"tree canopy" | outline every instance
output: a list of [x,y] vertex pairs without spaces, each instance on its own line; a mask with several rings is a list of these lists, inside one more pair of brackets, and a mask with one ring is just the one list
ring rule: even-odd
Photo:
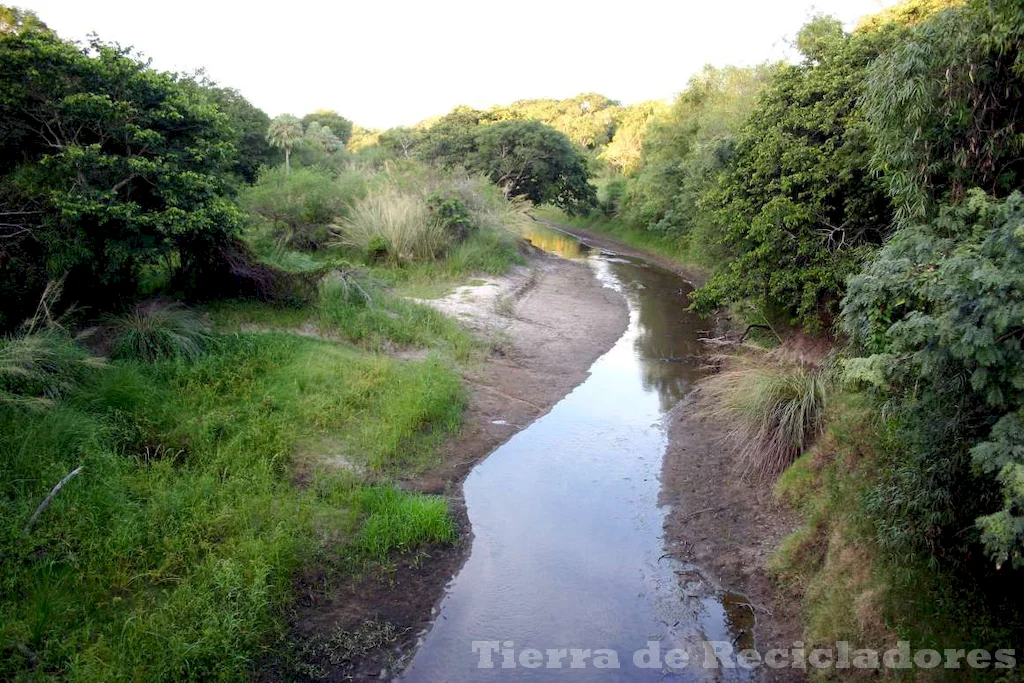
[[17,323],[47,278],[68,277],[68,291],[83,300],[101,300],[133,293],[142,266],[173,258],[181,271],[198,268],[241,227],[239,213],[229,199],[237,150],[229,118],[208,98],[170,74],[155,71],[126,50],[94,40],[83,49],[45,30],[0,33],[0,196],[2,231],[0,277],[6,291],[17,295],[4,297],[2,325]]

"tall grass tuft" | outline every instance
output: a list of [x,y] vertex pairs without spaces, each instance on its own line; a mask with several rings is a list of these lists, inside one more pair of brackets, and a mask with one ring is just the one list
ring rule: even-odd
[[177,303],[151,302],[136,307],[127,314],[111,320],[117,339],[113,355],[116,358],[152,361],[168,358],[194,359],[204,351],[211,337],[198,314]]
[[338,242],[345,246],[356,248],[372,258],[378,258],[391,262],[404,263],[433,260],[442,254],[449,246],[449,238],[445,228],[432,218],[425,199],[416,193],[404,191],[391,184],[386,184],[370,191],[366,197],[356,203],[349,215],[334,231]]
[[41,297],[35,314],[24,322],[18,334],[0,338],[0,402],[47,404],[80,384],[88,368],[101,366],[103,361],[89,355],[71,336],[62,323],[62,318],[53,314],[62,293],[62,282],[58,280],[48,283]]
[[698,412],[701,416],[728,426],[726,439],[737,447],[744,473],[762,480],[773,480],[805,451],[822,432],[829,389],[828,371],[824,364],[785,348],[766,351],[749,348],[743,352],[720,358],[724,365],[724,370],[705,379],[700,385]]
[[96,367],[102,364],[100,360],[89,356],[75,341],[60,331],[49,329],[0,339],[0,402],[9,403],[24,402],[46,404],[66,393],[80,383],[88,367]]

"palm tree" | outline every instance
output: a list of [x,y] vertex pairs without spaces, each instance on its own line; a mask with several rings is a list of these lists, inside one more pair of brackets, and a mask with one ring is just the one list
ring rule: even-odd
[[303,128],[299,119],[289,114],[283,114],[274,118],[270,123],[267,134],[268,142],[273,146],[281,149],[285,152],[286,176],[290,174],[290,155],[294,145],[303,137]]

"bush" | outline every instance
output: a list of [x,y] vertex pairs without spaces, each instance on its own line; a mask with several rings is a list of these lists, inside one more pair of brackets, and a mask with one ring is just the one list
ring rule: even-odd
[[823,365],[784,348],[767,351],[754,350],[721,359],[726,365],[724,370],[704,380],[700,385],[701,414],[717,422],[732,425],[727,438],[737,448],[745,472],[767,479],[776,477],[803,453],[822,432],[828,393],[827,371]]
[[241,193],[239,199],[241,206],[253,216],[263,221],[263,227],[276,244],[296,249],[315,250],[324,246],[330,234],[329,226],[345,216],[353,203],[365,194],[365,179],[360,173],[348,171],[336,176],[322,169],[310,168],[295,168],[287,175],[282,167],[262,170],[256,184]]
[[873,388],[896,416],[904,448],[891,477],[876,492],[876,507],[892,547],[910,548],[958,562],[970,558],[980,540],[996,563],[1024,566],[1024,518],[1021,514],[1024,429],[1024,350],[1020,344],[1024,329],[1024,244],[1024,195],[1018,192],[998,201],[975,189],[962,206],[945,207],[934,221],[900,230],[862,273],[851,279],[844,307],[844,325],[861,357],[848,362],[848,374]]
[[210,338],[199,316],[192,311],[174,303],[153,302],[135,307],[131,312],[112,321],[117,337],[114,353],[114,358],[131,359],[152,362],[160,359],[175,358],[194,359],[202,353]]
[[339,244],[358,249],[371,257],[380,257],[387,261],[401,263],[432,260],[442,254],[450,243],[449,237],[441,223],[432,219],[427,204],[423,198],[412,192],[400,190],[391,183],[371,191],[355,205],[350,214],[334,231]]

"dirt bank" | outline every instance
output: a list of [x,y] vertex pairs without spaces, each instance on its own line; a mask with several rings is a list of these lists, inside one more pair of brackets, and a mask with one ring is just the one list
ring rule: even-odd
[[601,285],[587,265],[536,252],[529,257],[529,265],[503,277],[475,281],[444,298],[426,302],[455,317],[495,349],[485,361],[464,372],[470,398],[460,435],[444,445],[438,466],[401,484],[406,489],[448,495],[459,523],[460,537],[454,547],[400,559],[391,573],[371,572],[358,581],[333,579],[320,570],[300,577],[290,627],[294,651],[278,656],[279,661],[264,673],[263,680],[287,679],[341,681],[389,678],[401,665],[421,631],[427,627],[447,581],[455,574],[470,548],[471,534],[462,499],[461,483],[474,464],[541,415],[584,380],[592,363],[619,339],[628,324],[628,310],[621,295]]
[[[801,639],[803,629],[798,596],[788,594],[772,581],[767,572],[767,562],[783,537],[796,529],[798,519],[773,499],[766,488],[742,480],[735,471],[736,460],[734,452],[722,442],[722,427],[699,419],[694,414],[694,403],[700,400],[698,389],[674,408],[668,417],[669,446],[664,459],[662,475],[662,503],[670,506],[665,528],[667,550],[678,560],[696,565],[707,580],[724,590],[745,595],[755,614],[754,639],[760,653],[775,647],[792,647],[793,642]],[[765,681],[803,681],[805,676],[795,669],[767,670],[763,672]]]

